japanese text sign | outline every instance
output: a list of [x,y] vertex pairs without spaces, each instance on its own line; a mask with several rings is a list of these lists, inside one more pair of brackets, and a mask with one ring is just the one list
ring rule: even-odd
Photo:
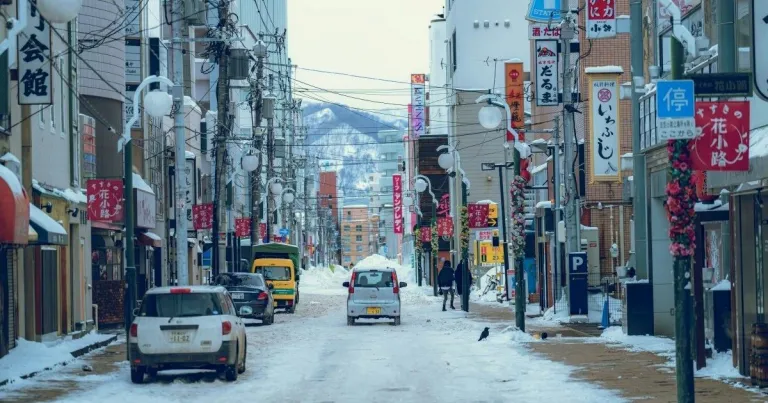
[[438,236],[445,237],[449,237],[453,235],[454,225],[453,227],[453,222],[452,218],[447,216],[448,217],[439,217],[437,220],[437,226]]
[[559,74],[557,48],[557,41],[553,40],[539,40],[535,42],[536,46],[536,106],[553,106],[558,105],[558,80]]
[[192,209],[193,213],[193,226],[194,230],[210,229],[212,228],[213,214],[213,205],[211,202],[210,204],[194,205]]
[[591,164],[591,182],[600,181],[620,181],[620,127],[617,123],[621,121],[618,99],[619,74],[589,74],[589,87],[591,91],[589,99],[589,103],[591,130],[590,150]]
[[260,223],[259,226],[259,231],[260,239],[264,239],[267,235],[267,227],[266,223]]
[[468,204],[468,212],[469,228],[488,228],[489,208],[489,204]]
[[410,120],[410,128],[411,134],[414,138],[418,138],[426,133],[426,114],[425,97],[425,74],[411,74],[411,97]]
[[184,204],[185,214],[187,218],[187,228],[192,228],[194,224],[193,221],[193,215],[192,206],[194,206],[196,202],[196,191],[197,177],[196,162],[195,158],[185,159],[185,182],[183,187],[185,194]]
[[393,198],[394,228],[394,234],[403,234],[403,229],[402,188],[402,176],[398,174],[399,175],[393,175]]
[[436,210],[437,216],[448,216],[450,213],[450,194],[447,193],[442,195],[440,199]]
[[494,247],[492,241],[478,241],[477,244],[476,263],[481,265],[490,264],[494,264],[503,263],[503,250],[501,246]]
[[237,237],[249,237],[251,230],[251,218],[236,218],[235,223],[235,233]]
[[124,195],[124,190],[123,181],[119,179],[91,179],[87,181],[87,201],[88,219],[92,221],[105,222],[122,222],[124,217],[124,209],[123,205]]
[[524,105],[525,101],[524,96],[524,79],[523,74],[524,70],[522,62],[507,62],[505,65],[505,86],[506,100],[510,109],[512,125],[513,129],[520,129],[524,128]]
[[530,23],[529,26],[529,40],[552,39],[559,39],[561,30],[559,26],[553,24],[551,27],[545,23]]
[[592,39],[616,37],[616,0],[587,0],[586,5],[587,9],[586,24],[586,37]]
[[750,119],[750,105],[748,101],[734,101],[732,102],[696,102],[696,123],[697,135],[692,145],[692,165],[693,170],[712,171],[749,171]]
[[48,105],[52,103],[52,69],[51,60],[52,50],[51,29],[49,23],[45,20],[36,7],[36,1],[29,1],[27,9],[27,25],[18,36],[18,81],[19,85],[18,96],[18,104],[23,105]]
[[431,227],[421,227],[420,234],[421,241],[426,243],[431,242],[431,235],[432,237],[431,231]]
[[489,230],[482,230],[480,231],[476,231],[475,238],[478,241],[488,240],[492,240],[493,236],[493,231]]
[[694,82],[691,80],[658,80],[656,90],[657,128],[659,139],[664,140],[694,139],[696,135],[694,113]]

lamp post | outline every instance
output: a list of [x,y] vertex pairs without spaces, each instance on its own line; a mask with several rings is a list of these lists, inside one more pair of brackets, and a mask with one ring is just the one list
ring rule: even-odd
[[270,216],[273,210],[269,209],[268,198],[270,193],[275,197],[280,195],[283,190],[282,184],[283,180],[278,177],[274,177],[267,181],[265,194],[264,197],[264,218],[266,221],[266,242],[264,243],[269,243],[271,238],[271,229]]
[[[125,323],[127,332],[132,322],[133,311],[136,304],[136,271],[134,257],[134,239],[135,211],[133,197],[133,173],[131,135],[131,129],[134,123],[141,117],[139,109],[141,92],[144,88],[153,83],[161,82],[169,86],[173,86],[173,82],[166,77],[148,76],[136,89],[133,99],[133,115],[125,124],[122,136],[118,141],[118,151],[124,151],[124,180],[125,243],[127,295],[125,306]],[[151,117],[161,117],[170,113],[172,104],[172,99],[167,93],[157,90],[147,93],[144,100],[144,108]],[[187,242],[186,236],[183,236],[183,242]],[[184,252],[187,245],[182,244]],[[177,240],[181,238],[177,232]]]
[[260,152],[257,147],[242,158],[241,164],[243,169],[251,174],[252,183],[251,190],[251,227],[250,236],[251,246],[256,246],[259,222],[258,216],[256,213],[258,210],[258,206],[254,189],[258,184],[259,178],[256,178],[254,172],[261,166],[260,156]]
[[454,224],[454,243],[460,249],[458,254],[462,265],[462,281],[461,298],[462,308],[465,312],[469,312],[469,302],[470,278],[468,260],[468,247],[464,247],[461,237],[463,232],[462,217],[462,209],[466,207],[470,182],[465,172],[461,167],[460,162],[460,156],[457,150],[452,146],[444,145],[437,148],[437,151],[447,150],[447,153],[440,154],[438,161],[439,166],[447,171],[450,176],[455,176],[457,171],[462,175],[461,197],[458,203],[453,203],[454,206],[459,204],[460,208],[454,209],[459,211],[458,218]]
[[[438,203],[437,199],[432,189],[433,187],[429,178],[423,175],[417,175],[414,177],[415,181],[415,188],[418,193],[423,193],[427,190],[432,197],[431,218],[431,230],[433,230],[436,220],[436,207]],[[436,248],[432,248],[430,255],[430,260],[431,270],[430,270],[434,296],[438,296],[437,271],[437,252]],[[433,232],[432,237],[437,236]]]
[[[512,126],[512,115],[508,104],[499,96],[495,94],[487,94],[477,98],[475,103],[487,102],[488,105],[484,106],[479,112],[478,119],[481,125],[488,130],[496,129],[500,125],[502,117],[499,108],[503,108],[506,113],[506,121],[507,139],[505,143],[505,164],[483,164],[484,170],[492,165],[499,169],[501,198],[501,208],[504,243],[503,252],[504,256],[505,276],[509,268],[508,263],[507,230],[505,212],[503,173],[505,169],[514,166],[515,177],[520,176],[520,158],[527,158],[530,154],[530,147],[523,141],[519,140],[517,131]],[[525,291],[525,282],[523,270],[523,261],[525,245],[524,222],[518,225],[514,229],[516,235],[523,238],[515,257],[515,273],[516,283],[515,287],[516,325],[521,331],[525,331],[525,311],[526,307],[524,289]],[[514,164],[507,163],[507,150],[510,135],[514,144]],[[508,296],[509,282],[505,281]]]
[[[280,215],[279,210],[284,200],[288,204],[292,204],[295,199],[295,190],[289,187],[281,190],[280,194],[278,196],[280,201],[280,205],[276,205],[274,210]],[[282,221],[282,216],[278,221],[278,222]],[[286,217],[286,223],[288,220]]]

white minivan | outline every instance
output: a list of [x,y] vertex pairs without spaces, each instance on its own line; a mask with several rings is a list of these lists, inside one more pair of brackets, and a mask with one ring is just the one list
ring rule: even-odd
[[398,282],[396,270],[384,267],[382,268],[354,268],[349,282],[344,282],[343,286],[348,288],[347,313],[347,324],[351,326],[358,319],[375,319],[386,318],[393,319],[395,327],[401,324],[401,310],[400,289],[408,285],[404,282]]
[[227,290],[220,286],[190,286],[186,287],[161,287],[150,289],[145,295],[130,327],[128,343],[132,383],[143,383],[145,373],[154,378],[158,370],[183,369],[214,369],[224,374],[228,381],[235,381],[246,368],[247,340],[243,320],[237,316],[234,305]]

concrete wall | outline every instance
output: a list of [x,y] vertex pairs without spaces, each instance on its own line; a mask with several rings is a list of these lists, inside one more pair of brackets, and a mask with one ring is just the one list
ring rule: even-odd
[[[79,74],[79,89],[81,94],[91,96],[105,98],[122,102],[125,88],[125,43],[122,39],[115,41],[108,41],[93,50],[83,51],[82,56],[94,70],[88,67],[81,61],[78,66]],[[118,3],[122,7],[122,1],[118,2],[107,0],[84,0],[78,19],[79,40],[99,38],[98,34],[87,35],[91,32],[98,32],[103,34],[120,14]],[[106,83],[98,77],[97,72],[105,79]],[[87,109],[82,109],[83,113],[90,114]],[[118,127],[122,127],[122,123]]]

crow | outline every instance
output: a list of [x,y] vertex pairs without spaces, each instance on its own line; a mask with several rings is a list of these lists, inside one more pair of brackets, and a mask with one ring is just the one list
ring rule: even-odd
[[479,339],[477,340],[480,341],[481,341],[485,339],[489,336],[489,328],[487,327],[485,327],[481,334]]

